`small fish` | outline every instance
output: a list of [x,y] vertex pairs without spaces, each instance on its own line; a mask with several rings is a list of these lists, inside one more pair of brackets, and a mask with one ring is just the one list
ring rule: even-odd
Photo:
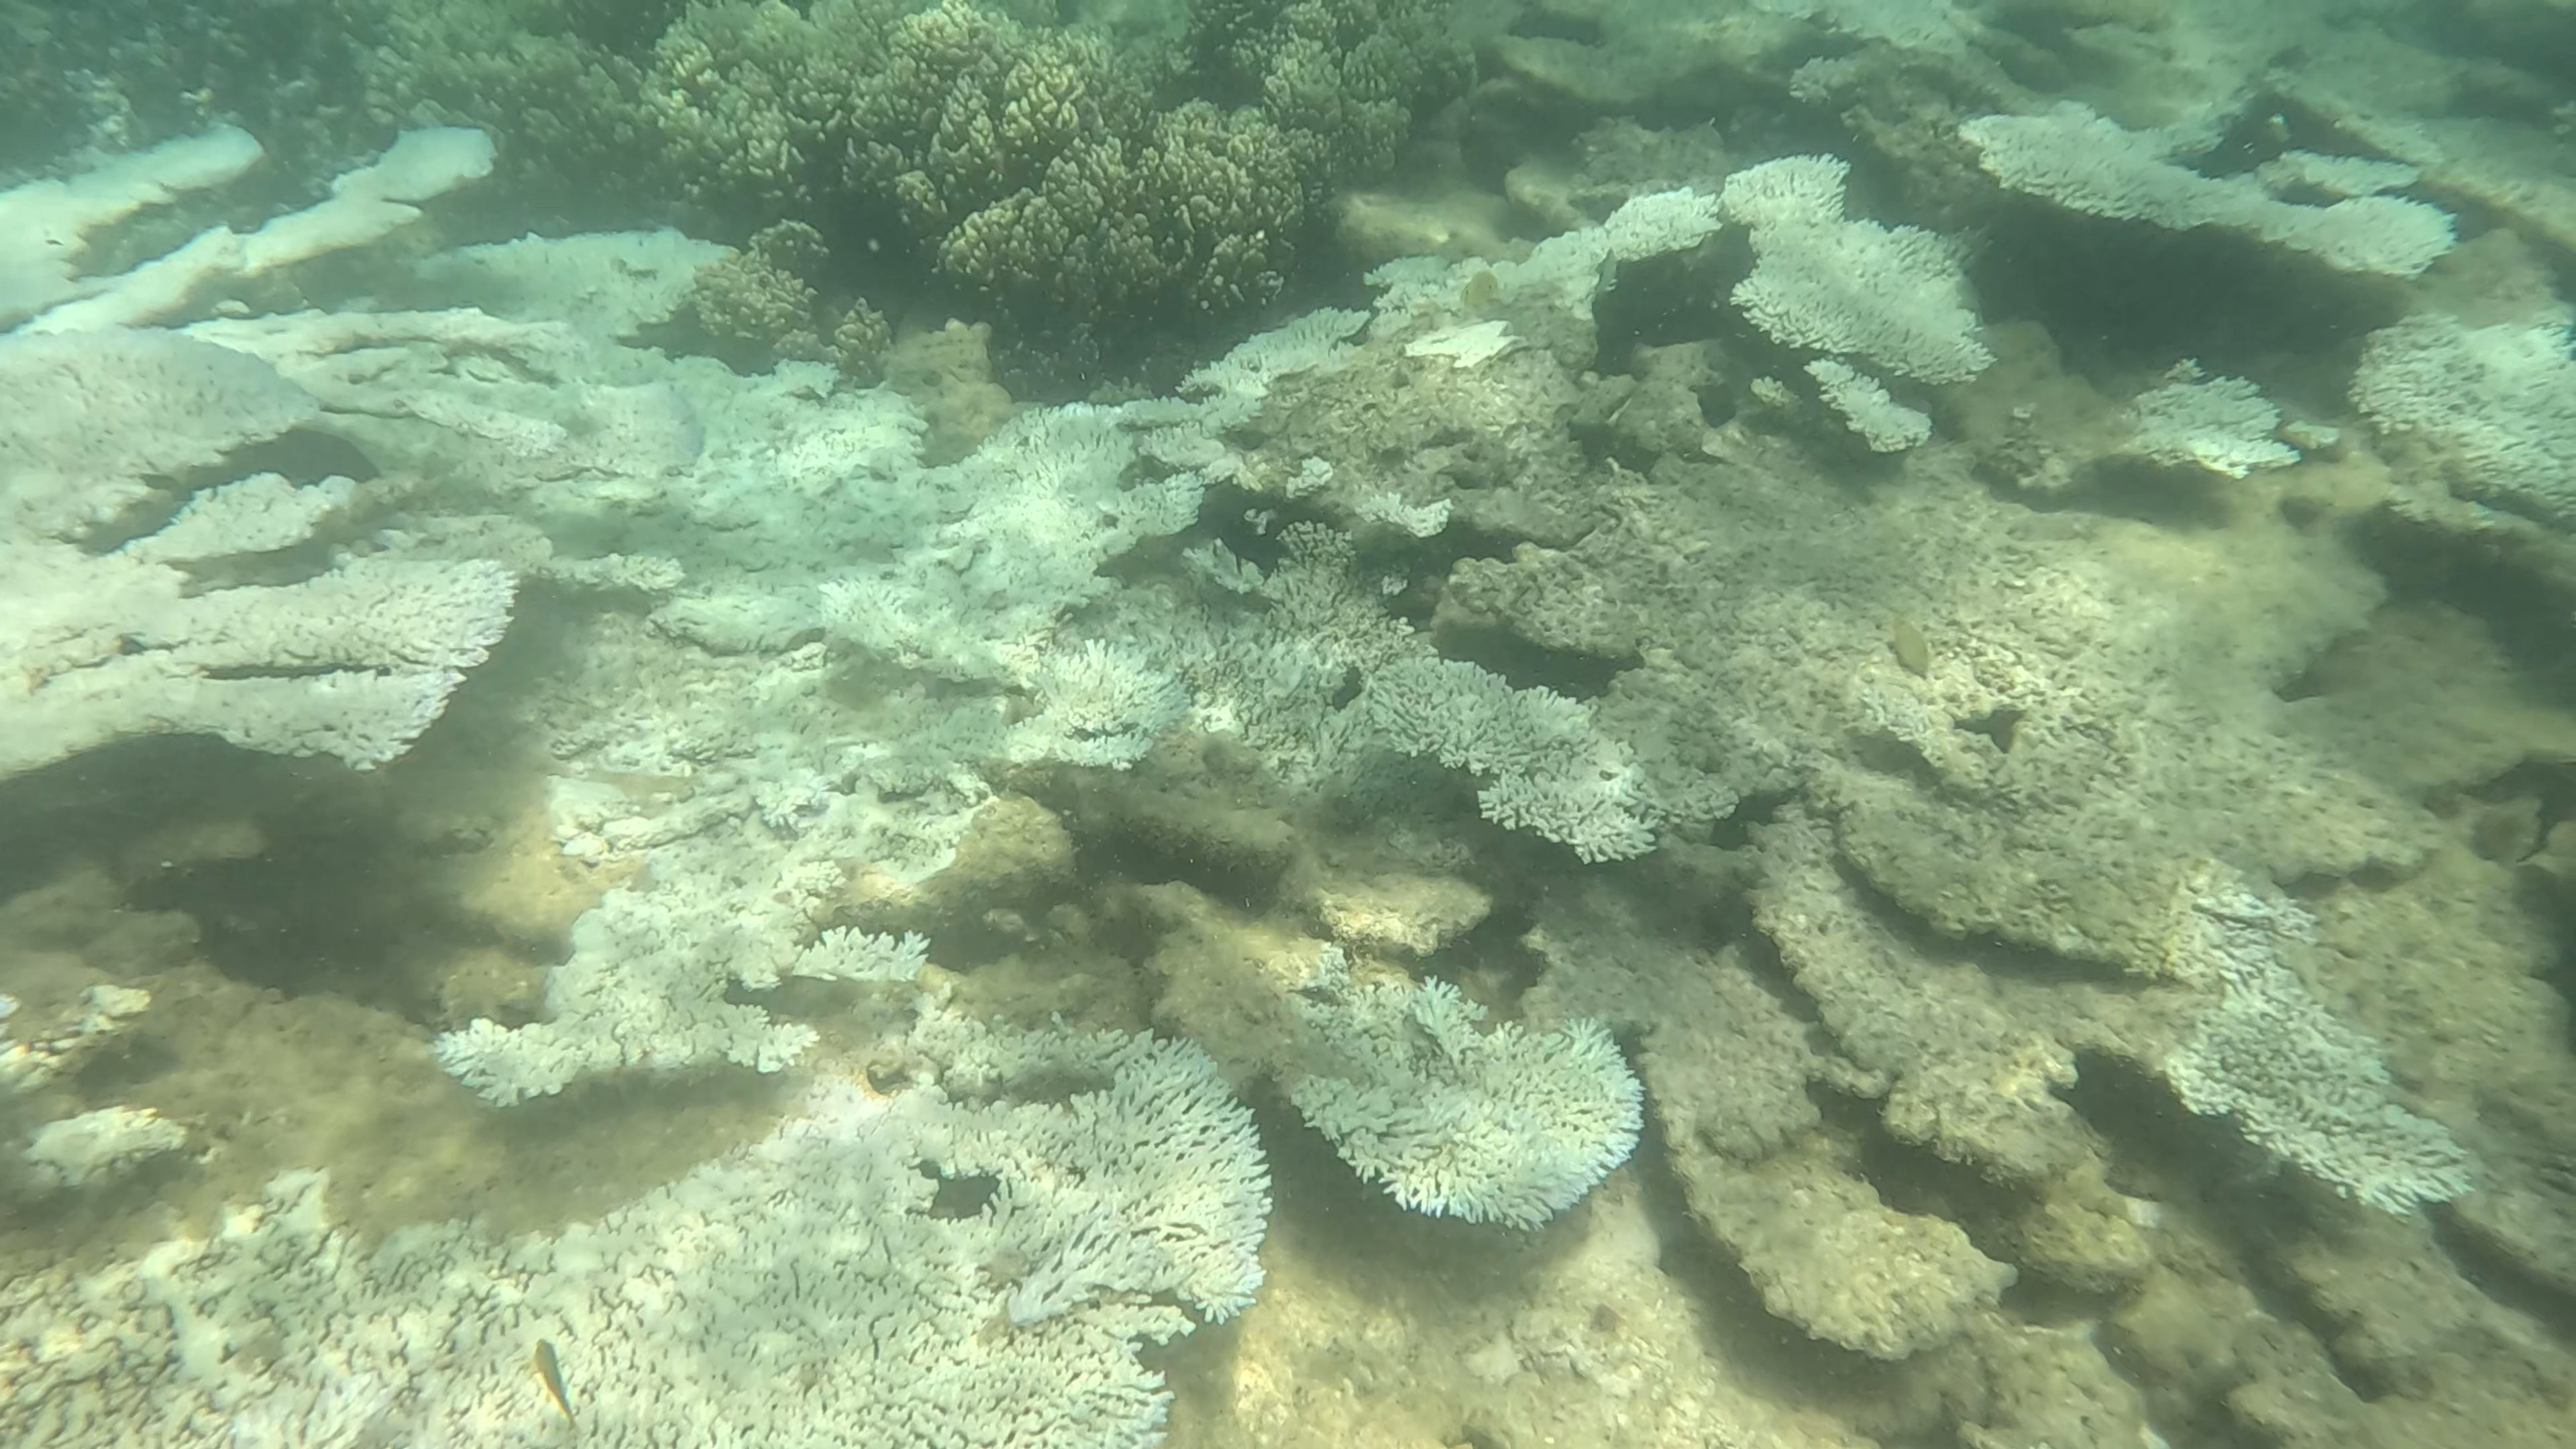
[[1918,624],[1907,615],[1897,614],[1889,619],[1890,642],[1896,659],[1905,670],[1920,677],[1929,675],[1932,661],[1930,647]]
[[536,1344],[531,1357],[532,1366],[550,1397],[571,1427],[577,1432],[578,1427],[565,1385],[555,1347],[550,1341],[541,1339]]

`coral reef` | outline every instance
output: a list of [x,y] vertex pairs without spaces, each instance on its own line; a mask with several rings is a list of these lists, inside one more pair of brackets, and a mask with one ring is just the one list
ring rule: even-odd
[[[1148,325],[1244,311],[1272,297],[1322,224],[1335,189],[1386,172],[1417,117],[1465,88],[1468,57],[1427,0],[1309,0],[1293,6],[1191,5],[1181,33],[1153,43],[974,1],[830,0],[804,7],[763,0],[611,8],[570,0],[289,0],[241,17],[153,0],[116,4],[113,16],[29,0],[30,62],[0,78],[0,116],[23,117],[10,132],[50,137],[29,159],[47,160],[77,124],[158,141],[223,118],[256,127],[308,181],[344,159],[334,151],[364,127],[505,126],[513,139],[490,200],[581,222],[647,224],[681,215],[737,244],[780,223],[807,227],[839,267],[877,265],[879,248],[900,252],[1033,331],[1142,333]],[[780,338],[806,326],[742,333],[730,307],[720,312],[720,340]],[[863,355],[867,336],[841,337],[820,329],[820,347]]]
[[2219,987],[2218,999],[2164,1066],[2182,1102],[2198,1114],[2231,1114],[2250,1139],[2364,1203],[2395,1214],[2467,1194],[2475,1177],[2467,1156],[2440,1125],[2399,1109],[2389,1099],[2393,1086],[2375,1044],[2338,1020],[2309,990],[2281,956],[2316,937],[2314,923],[2295,907],[2266,900],[2239,884],[2216,880],[2189,886],[2188,922],[2177,935],[2172,969],[2189,979]]
[[253,473],[184,497],[166,523],[102,553],[84,545],[99,533],[117,533],[134,511],[170,506],[151,481],[284,434],[319,411],[312,398],[254,358],[174,333],[114,330],[0,337],[0,378],[21,404],[0,437],[12,474],[0,499],[0,605],[9,619],[0,637],[19,676],[0,703],[0,778],[142,733],[203,733],[272,753],[330,755],[365,769],[396,757],[435,719],[466,670],[481,662],[510,619],[515,579],[492,563],[355,557],[291,582],[223,586],[225,574],[301,544],[350,502],[355,484],[341,476],[300,485],[275,472]]
[[[2156,1444],[2560,1446],[2576,1371],[2576,1054],[2568,1049],[2575,549],[2563,472],[2576,200],[2549,6],[2374,0],[1551,0],[1451,11],[1405,0],[1145,4],[280,0],[328,23],[259,66],[206,65],[207,96],[117,107],[204,39],[253,33],[210,13],[120,43],[65,12],[39,48],[101,76],[0,78],[64,115],[0,245],[0,371],[29,406],[1,421],[0,1022],[0,1422],[12,1443],[769,1439],[1049,1445],[2129,1449]],[[231,91],[336,55],[359,63],[276,136]],[[314,147],[345,102],[410,133],[377,160]],[[616,225],[689,227],[556,236],[605,199]]]
[[[1170,1397],[1133,1351],[1239,1312],[1254,1292],[1269,1187],[1248,1116],[1189,1047],[1114,1036],[1032,1038],[933,1021],[922,1036],[937,1070],[887,1096],[847,1082],[822,1085],[772,1134],[598,1220],[503,1242],[462,1223],[413,1230],[369,1247],[330,1223],[320,1174],[287,1173],[208,1236],[177,1238],[100,1276],[16,1277],[0,1302],[14,1387],[0,1413],[12,1443],[84,1443],[85,1425],[113,1420],[165,1437],[221,1425],[242,1439],[542,1432],[556,1406],[525,1391],[522,1342],[560,1344],[568,1413],[592,1442],[650,1444],[671,1421],[754,1426],[780,1443],[841,1443],[849,1433],[912,1434],[933,1416],[965,1443],[998,1438],[1102,1448],[1151,1443]],[[929,1211],[945,1180],[990,1182],[991,1210],[962,1218]],[[1031,1081],[1083,1083],[1064,1100],[1016,1100]],[[432,1342],[460,1346],[447,1369],[430,1373],[416,1360]]]
[[1362,1175],[1383,1182],[1399,1204],[1434,1215],[1532,1228],[1579,1201],[1633,1150],[1641,1120],[1641,1090],[1600,1023],[1586,1019],[1540,1036],[1508,1023],[1480,1033],[1481,1011],[1447,983],[1354,982],[1339,947],[1328,947],[1298,1012],[1320,1043],[1313,1070],[1290,1084],[1291,1101]]
[[[2006,186],[2090,215],[2144,221],[2179,231],[2205,226],[2242,230],[2266,242],[2313,254],[2339,270],[2417,275],[2452,247],[2456,238],[2451,218],[2425,203],[2367,193],[2316,207],[2280,199],[2263,184],[2279,173],[2213,178],[2196,173],[2171,159],[2177,151],[2196,149],[2210,137],[2148,135],[2122,128],[2078,104],[2065,104],[2041,116],[1985,116],[1965,122],[1960,134],[1980,151],[1983,167]],[[2290,183],[2309,181],[2305,174],[2291,174]]]
[[[1277,7],[1192,6],[1189,66],[1116,48],[1092,32],[1031,25],[964,0],[918,9],[863,0],[830,0],[801,13],[779,4],[731,0],[693,8],[659,41],[647,89],[675,178],[703,209],[728,217],[815,222],[835,251],[883,240],[915,248],[950,280],[991,297],[1027,323],[1106,327],[1242,310],[1275,295],[1322,202],[1336,185],[1384,171],[1417,109],[1459,88],[1463,59],[1411,0]],[[1157,98],[1167,75],[1202,94],[1172,105]],[[854,229],[837,218],[854,212],[884,231]]]

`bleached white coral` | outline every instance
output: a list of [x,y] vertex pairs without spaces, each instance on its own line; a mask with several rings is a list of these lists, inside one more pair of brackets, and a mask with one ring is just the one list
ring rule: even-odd
[[363,769],[396,757],[436,718],[465,671],[480,662],[509,621],[516,581],[494,564],[355,557],[293,582],[225,585],[200,578],[207,567],[298,545],[348,500],[352,485],[339,477],[301,486],[263,474],[198,493],[160,527],[104,554],[79,543],[84,534],[140,504],[156,476],[209,465],[237,446],[277,435],[312,415],[311,401],[258,360],[169,333],[117,331],[0,339],[0,388],[14,399],[0,425],[0,651],[16,668],[0,689],[0,776],[31,769],[129,735],[197,732],[270,753],[332,755]]
[[[912,1040],[938,1067],[941,1085],[956,1101],[986,1102],[1044,1093],[1051,1105],[1018,1102],[1006,1108],[1022,1133],[1043,1138],[1047,1156],[1074,1169],[1068,1179],[984,1168],[1002,1181],[993,1206],[1005,1232],[1024,1214],[1070,1235],[1054,1251],[1025,1259],[1027,1271],[1008,1285],[1006,1313],[1020,1327],[1142,1292],[1174,1296],[1210,1320],[1224,1320],[1252,1304],[1263,1277],[1257,1254],[1270,1206],[1268,1176],[1248,1112],[1230,1095],[1210,1058],[1192,1044],[1114,1032],[1022,1031],[926,1010]],[[1155,1225],[1145,1234],[1124,1225],[1135,1221]],[[980,1170],[960,1163],[951,1175]]]
[[1033,688],[1042,706],[1037,713],[1012,725],[1008,749],[1015,760],[1057,759],[1076,764],[1125,769],[1149,753],[1156,739],[1185,716],[1191,702],[1180,682],[1134,647],[1090,640],[1077,649],[1052,651],[1039,664]]
[[1120,409],[1074,405],[1028,412],[1007,423],[967,458],[906,481],[934,499],[954,500],[942,520],[883,561],[822,586],[821,619],[836,636],[905,665],[962,680],[1015,679],[1034,671],[1064,613],[1111,588],[1098,568],[1143,540],[1178,533],[1194,523],[1207,478],[1193,471],[1131,481],[1126,472],[1140,455],[1134,422]]
[[1754,269],[1733,291],[1732,300],[1759,329],[1782,345],[1855,356],[1891,373],[1933,383],[1965,382],[1994,360],[1979,336],[1979,321],[1970,306],[1958,248],[1944,237],[1909,226],[1890,227],[1844,217],[1843,184],[1848,166],[1837,158],[1801,155],[1765,163],[1731,175],[1719,199],[1726,217],[1749,227],[1757,259]]
[[2186,362],[2164,384],[2141,395],[2133,402],[2134,429],[2130,446],[2139,455],[2167,464],[2196,467],[2239,479],[2256,470],[2287,466],[2301,461],[2299,451],[2276,438],[2282,414],[2252,382],[2236,377],[2204,377],[2195,363]]
[[[946,1443],[1002,1449],[1141,1449],[1158,1439],[1170,1395],[1136,1352],[1241,1310],[1257,1291],[1269,1186],[1250,1116],[1195,1047],[1117,1034],[1017,1033],[950,1024],[926,1054],[979,1059],[882,1096],[855,1081],[827,1081],[775,1132],[595,1221],[499,1242],[466,1222],[413,1226],[372,1245],[328,1223],[320,1174],[286,1174],[203,1238],[182,1238],[83,1278],[67,1266],[14,1276],[0,1291],[0,1441],[28,1449],[201,1442],[231,1426],[235,1443],[557,1443],[569,1432],[526,1366],[531,1343],[553,1343],[583,1444],[602,1449],[750,1441],[782,1449]],[[944,1191],[983,1200],[963,1213],[934,1205]]]
[[1407,503],[1401,494],[1389,489],[1361,495],[1352,505],[1353,515],[1362,521],[1386,525],[1416,538],[1437,536],[1447,525],[1452,513],[1452,502],[1446,498],[1419,505]]
[[1600,244],[1612,261],[1631,261],[1683,251],[1695,247],[1719,230],[1723,220],[1717,199],[1687,187],[1634,196],[1617,207],[1599,226]]
[[2381,195],[2352,196],[2320,208],[2277,199],[2255,175],[2205,176],[2171,158],[2199,138],[2153,131],[2129,131],[2078,103],[2065,102],[2042,114],[1979,116],[1961,124],[1961,135],[1979,148],[1984,169],[2009,188],[2040,196],[2074,211],[2183,230],[2206,225],[2229,229],[2314,255],[2338,270],[2416,276],[2456,243],[2451,216],[2425,203]]
[[[597,553],[603,533],[630,534],[639,518],[667,519],[660,532],[685,519],[739,538],[740,520],[703,517],[729,500],[718,469],[696,469],[707,426],[681,385],[693,377],[686,365],[654,364],[643,382],[607,348],[561,322],[508,320],[468,308],[423,312],[313,312],[218,319],[192,324],[183,335],[262,360],[321,404],[304,428],[347,440],[383,472],[410,475],[451,504],[488,499],[497,520],[533,536],[536,545],[497,550],[511,565],[568,577],[579,566],[569,557],[556,566],[548,533],[582,554]],[[850,438],[838,464],[846,470],[866,460],[868,439]],[[443,510],[415,519],[430,530],[454,529],[461,521]],[[767,448],[774,472],[782,474],[790,440],[779,437]],[[745,388],[757,398],[780,380],[764,379]],[[686,489],[669,486],[684,469],[694,472]],[[453,555],[476,556],[460,538]]]
[[[816,1039],[810,1026],[772,1016],[757,993],[792,975],[824,971],[884,982],[917,972],[922,944],[910,939],[833,934],[852,862],[867,862],[890,879],[914,883],[943,867],[988,791],[963,761],[997,754],[1002,727],[990,701],[970,701],[957,725],[899,698],[878,701],[888,720],[880,740],[850,735],[834,701],[828,651],[814,643],[776,659],[713,658],[646,633],[653,647],[641,656],[612,650],[592,662],[598,693],[586,684],[566,704],[578,714],[554,735],[584,767],[612,777],[556,781],[551,796],[557,839],[569,857],[640,867],[572,925],[570,954],[548,972],[542,1019],[515,1027],[484,1019],[438,1037],[432,1047],[443,1067],[497,1104],[553,1093],[587,1074],[688,1069],[725,1062],[769,1073],[792,1064]],[[643,771],[672,783],[653,789],[610,782]]]
[[1649,853],[1655,846],[1654,826],[1659,814],[1648,792],[1642,771],[1618,749],[1605,743],[1599,757],[1591,765],[1564,772],[1505,773],[1477,791],[1482,816],[1506,829],[1521,830],[1567,846],[1579,860],[1589,863],[1632,858]]
[[1749,228],[1799,225],[1828,226],[1844,220],[1844,188],[1849,172],[1848,163],[1828,155],[1787,156],[1729,174],[1718,196],[1719,211],[1726,219]]
[[1877,380],[1831,358],[1810,360],[1805,369],[1817,383],[1822,396],[1874,452],[1893,452],[1907,450],[1928,440],[1933,429],[1928,415],[1897,402]]
[[2342,197],[2373,195],[2414,186],[2421,178],[2421,169],[2405,163],[2351,155],[2331,155],[2293,148],[2263,163],[2254,170],[2257,178],[2276,193],[2308,189]]
[[1459,310],[1469,283],[1490,275],[1498,297],[1546,301],[1574,312],[1588,312],[1608,264],[1688,250],[1717,232],[1722,226],[1716,199],[1687,187],[1633,197],[1597,226],[1581,228],[1542,240],[1524,260],[1443,262],[1434,258],[1402,258],[1374,268],[1366,278],[1379,289],[1378,325],[1383,328],[1418,313],[1449,314]]
[[[1236,734],[1285,779],[1306,783],[1363,777],[1380,751],[1423,757],[1479,776],[1478,805],[1487,819],[1567,846],[1585,862],[1629,858],[1651,852],[1661,826],[1722,817],[1734,802],[1710,781],[1674,769],[1650,779],[1623,744],[1597,728],[1589,705],[1545,689],[1520,689],[1472,663],[1440,659],[1428,639],[1388,612],[1376,581],[1361,576],[1350,538],[1312,523],[1282,528],[1283,557],[1251,585],[1265,608],[1251,614],[1156,607],[1131,595],[1115,626],[1188,683],[1200,729]],[[1354,678],[1361,689],[1346,701],[1337,695]]]
[[54,1191],[77,1188],[122,1176],[149,1158],[181,1147],[187,1139],[185,1128],[149,1109],[119,1104],[48,1122],[33,1132],[22,1154],[39,1189]]
[[0,535],[78,538],[151,494],[153,478],[181,477],[219,463],[234,450],[281,436],[313,419],[320,410],[313,398],[257,358],[165,332],[136,330],[0,338],[0,391],[11,403],[0,415]]
[[1184,550],[1182,555],[1191,577],[1215,588],[1237,595],[1250,595],[1258,592],[1263,582],[1262,572],[1257,566],[1239,557],[1220,540],[1213,541]]
[[435,720],[465,671],[480,661],[508,622],[515,582],[493,564],[353,560],[304,582],[189,592],[189,579],[176,567],[44,543],[0,547],[0,652],[22,663],[25,672],[0,691],[0,777],[31,769],[125,737],[151,733],[200,733],[269,753],[333,756],[357,768],[371,768],[398,756]]
[[1356,731],[1335,691],[1347,679],[1366,676],[1399,657],[1429,648],[1386,610],[1382,599],[1360,575],[1349,537],[1318,524],[1298,522],[1277,531],[1282,554],[1266,572],[1225,556],[1212,560],[1218,590],[1248,594],[1258,608],[1168,608],[1169,597],[1133,591],[1120,597],[1112,628],[1186,683],[1194,725],[1202,731],[1233,734],[1261,754],[1282,779],[1315,785],[1343,755]]
[[[824,980],[901,982],[913,980],[927,962],[928,939],[916,932],[895,934],[868,933],[843,926],[822,932],[812,944],[799,953],[789,970],[795,976]],[[752,977],[742,978],[745,985],[755,989],[775,982]]]
[[2415,436],[2450,455],[2452,484],[2467,496],[2499,504],[2565,527],[2576,526],[2576,392],[2576,335],[2563,325],[2470,327],[2444,314],[2420,313],[2370,335],[2351,389],[2352,400],[2382,432]]
[[0,418],[0,650],[17,668],[0,690],[0,776],[32,768],[120,738],[147,733],[203,733],[276,754],[329,754],[364,769],[395,757],[435,719],[464,672],[480,662],[509,621],[516,581],[498,565],[374,556],[347,559],[291,582],[225,584],[221,566],[301,545],[352,496],[345,477],[298,484],[274,473],[250,476],[187,496],[175,515],[106,553],[85,540],[167,493],[162,479],[204,471],[238,448],[279,436],[316,416],[315,401],[260,360],[194,339],[153,330],[0,337],[0,389],[13,403]]
[[319,525],[345,508],[355,491],[352,479],[332,477],[301,486],[279,474],[262,472],[192,496],[163,528],[118,550],[124,556],[146,562],[181,563],[278,550],[307,541]]
[[[419,203],[489,173],[495,153],[488,135],[467,127],[432,127],[403,133],[377,160],[335,178],[329,197],[305,209],[275,217],[247,234],[216,225],[171,252],[110,277],[72,279],[67,269],[89,232],[140,205],[159,202],[172,190],[204,188],[230,179],[258,158],[261,149],[246,133],[228,126],[189,141],[170,143],[71,183],[38,183],[0,194],[0,231],[7,231],[14,213],[35,212],[24,224],[43,227],[44,244],[60,249],[49,280],[39,262],[0,255],[0,289],[30,300],[62,299],[20,325],[25,333],[86,331],[159,321],[183,310],[202,291],[218,283],[257,277],[318,256],[372,243],[420,216]],[[0,323],[13,319],[5,297],[0,295]]]
[[[41,1193],[77,1188],[121,1176],[150,1157],[184,1146],[187,1130],[150,1109],[120,1104],[46,1122],[31,1133],[22,1151],[27,1186]],[[111,1039],[151,1004],[149,992],[101,982],[83,991],[77,1012],[41,1034],[0,1038],[0,1095],[31,1093],[69,1072]],[[0,993],[0,1026],[13,1022],[20,1009],[16,999]]]
[[[80,1060],[110,1040],[130,1019],[150,1007],[148,991],[103,983],[89,987],[82,993],[80,1012],[38,1036],[16,1035],[0,1042],[0,1092],[31,1092],[76,1066]],[[21,1007],[15,998],[0,994],[0,1024],[14,1022]]]
[[2169,959],[2176,975],[2219,993],[2186,1042],[2163,1062],[2166,1076],[2185,1106],[2197,1114],[2230,1116],[2247,1139],[2361,1203],[2395,1214],[2460,1196],[2473,1187],[2472,1160],[2440,1123],[2410,1113],[2391,1099],[2394,1085],[2375,1042],[2343,1021],[2314,995],[2282,955],[2315,940],[2315,920],[2294,903],[2270,898],[2214,872],[2184,888]]
[[469,305],[503,318],[565,321],[596,339],[623,338],[678,313],[700,267],[733,254],[732,249],[664,228],[648,232],[589,232],[563,237],[524,236],[509,241],[468,245],[414,262],[410,268],[420,288],[446,306]]
[[107,285],[104,281],[80,278],[78,268],[88,236],[144,208],[167,203],[181,193],[219,186],[241,175],[260,160],[264,152],[253,136],[237,127],[223,126],[193,137],[175,138],[148,149],[118,157],[87,172],[67,178],[30,182],[0,193],[0,327]]
[[1355,705],[1371,739],[1403,753],[1427,756],[1486,779],[1478,799],[1488,819],[1568,845],[1584,861],[1625,859],[1653,850],[1656,815],[1635,765],[1621,746],[1599,733],[1585,704],[1542,688],[1518,689],[1474,664],[1428,657],[1395,660],[1369,676]]
[[1409,358],[1442,357],[1459,369],[1473,368],[1507,351],[1518,342],[1503,319],[1490,319],[1482,322],[1439,328],[1407,343],[1404,350]]
[[[573,924],[569,958],[548,972],[545,1018],[514,1028],[483,1018],[436,1038],[432,1049],[443,1068],[497,1105],[555,1093],[581,1077],[623,1070],[668,1071],[722,1060],[763,1072],[777,1072],[797,1060],[816,1039],[812,1027],[774,1019],[756,1002],[734,999],[731,988],[767,989],[789,974],[881,981],[908,980],[918,969],[927,944],[920,940],[829,931],[813,937],[809,923],[841,876],[829,859],[837,837],[831,812],[844,807],[827,792],[808,838],[791,845],[757,819],[727,818],[658,848],[649,882],[615,888]],[[747,813],[756,791],[733,806]]]
[[1240,343],[1219,360],[1195,370],[1182,381],[1181,394],[1196,400],[1210,431],[1220,431],[1249,418],[1277,380],[1285,376],[1334,370],[1355,354],[1346,339],[1369,321],[1368,313],[1330,308],[1313,311]]
[[1295,998],[1297,1010],[1325,1046],[1317,1069],[1288,1087],[1295,1106],[1360,1174],[1382,1183],[1401,1205],[1429,1214],[1534,1228],[1578,1201],[1632,1151],[1642,1125],[1642,1088],[1601,1024],[1582,1019],[1550,1033],[1533,1033],[1512,1022],[1479,1032],[1484,1011],[1447,982],[1349,984],[1328,970],[1319,990]]

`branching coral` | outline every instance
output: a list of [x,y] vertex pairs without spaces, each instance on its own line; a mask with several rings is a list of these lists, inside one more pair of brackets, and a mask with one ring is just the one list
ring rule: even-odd
[[[1113,43],[1096,29],[1042,24],[980,0],[717,1],[613,6],[605,0],[281,0],[260,10],[294,17],[295,44],[265,45],[254,21],[193,18],[178,34],[207,53],[170,92],[205,87],[193,111],[130,95],[77,100],[47,67],[148,73],[113,27],[68,20],[37,36],[43,66],[0,68],[0,118],[124,111],[98,121],[157,139],[229,114],[252,119],[264,140],[291,135],[295,171],[322,175],[353,133],[433,124],[480,125],[505,140],[492,205],[537,203],[550,214],[632,225],[685,206],[696,231],[736,243],[783,221],[817,228],[838,264],[926,265],[1039,329],[1122,326],[1239,310],[1272,297],[1331,191],[1387,167],[1417,113],[1463,88],[1468,61],[1424,0],[1304,0],[1284,8],[1202,0],[1178,43]],[[261,86],[317,95],[327,79],[334,108],[276,118]],[[166,6],[116,0],[136,31]]]
[[680,186],[702,206],[738,217],[812,220],[836,246],[902,239],[952,279],[1003,301],[1025,322],[1075,324],[1235,310],[1273,296],[1317,203],[1337,183],[1386,167],[1418,104],[1454,88],[1464,73],[1461,55],[1428,27],[1421,4],[1299,4],[1270,20],[1209,6],[1186,49],[1197,71],[1167,76],[1169,57],[1119,51],[1089,33],[1029,26],[965,0],[904,14],[884,0],[824,0],[801,14],[781,4],[734,0],[694,8],[659,42],[648,95]]

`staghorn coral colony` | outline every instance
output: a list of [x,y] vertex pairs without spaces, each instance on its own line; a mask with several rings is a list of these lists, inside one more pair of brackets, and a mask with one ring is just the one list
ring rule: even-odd
[[2576,1433],[2576,730],[2576,7],[2518,0],[0,0],[0,1443],[41,1449],[701,1445],[1943,1449],[2555,1449]]

